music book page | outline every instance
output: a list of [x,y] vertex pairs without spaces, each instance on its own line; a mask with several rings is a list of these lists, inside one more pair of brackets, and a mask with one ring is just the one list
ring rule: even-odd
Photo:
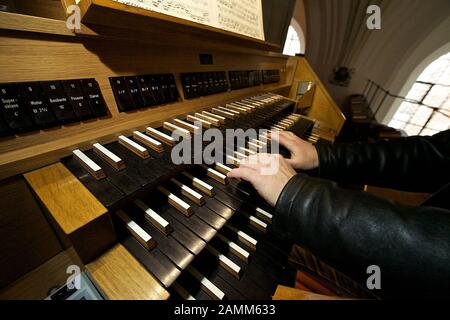
[[152,11],[172,16],[236,33],[248,36],[257,39],[264,40],[264,35],[262,9],[261,0],[112,0],[114,1]]

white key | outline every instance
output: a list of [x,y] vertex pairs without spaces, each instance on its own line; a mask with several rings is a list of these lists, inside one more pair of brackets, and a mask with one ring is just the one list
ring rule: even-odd
[[247,156],[251,155],[255,155],[257,153],[255,152],[254,151],[243,147],[239,147],[239,149],[240,153],[245,154]]
[[259,139],[262,140],[262,141],[268,143],[266,142],[273,140],[267,136],[267,133],[259,135]]
[[124,161],[99,143],[95,143],[93,146],[93,151],[101,158],[110,165],[117,170],[121,170],[125,168],[125,164]]
[[226,106],[227,108],[241,112],[245,114],[249,113],[251,110],[250,108],[241,106],[237,106],[233,104],[226,104]]
[[171,146],[173,146],[176,144],[176,140],[172,137],[168,135],[153,128],[149,127],[147,128],[146,129],[146,133],[154,138],[159,140]]
[[133,138],[143,144],[158,152],[163,152],[163,147],[162,143],[138,131],[134,131],[133,134]]
[[183,138],[190,139],[191,137],[190,132],[187,130],[178,126],[168,122],[164,122],[163,125],[164,128],[173,132],[174,132],[180,136],[185,137]]
[[295,123],[295,121],[290,120],[286,118],[281,120],[280,121],[280,122],[288,125],[291,125]]
[[254,105],[252,105],[240,102],[233,102],[232,105],[237,106],[243,108],[248,108],[246,109],[250,112],[253,112],[257,107]]
[[212,127],[212,123],[207,121],[191,115],[188,115],[187,118],[187,120],[193,123],[197,123],[201,125],[206,128],[210,128]]
[[137,155],[143,159],[145,159],[149,158],[149,154],[147,149],[144,147],[135,142],[128,138],[122,135],[118,137],[119,143]]
[[229,167],[223,164],[219,163],[215,163],[215,169],[220,172],[224,174],[225,175],[227,175],[232,169]]
[[217,108],[224,111],[235,115],[235,116],[239,116],[240,114],[240,112],[232,109],[227,108],[222,106],[218,106]]
[[248,142],[248,146],[250,149],[251,150],[256,151],[254,152],[259,152],[259,150],[263,148],[263,147],[257,144],[252,142]]
[[227,176],[219,172],[204,165],[200,165],[206,170],[208,176],[213,179],[220,183],[225,185],[228,184],[228,180]]
[[127,228],[132,234],[143,246],[149,250],[153,249],[156,245],[156,243],[154,239],[144,230],[127,215],[124,211],[120,210],[116,212],[118,213],[117,214],[126,225]]
[[273,217],[274,216],[261,208],[257,207],[256,210],[256,215],[263,220],[269,223],[272,223]]
[[262,147],[266,146],[267,144],[268,143],[255,139],[254,139],[249,140],[253,143],[257,144]]
[[225,294],[216,286],[204,276],[196,269],[192,266],[188,266],[186,270],[198,281],[199,281],[202,288],[205,293],[206,293],[212,298],[216,300],[222,300],[225,298]]
[[236,115],[232,113],[228,112],[218,108],[213,108],[212,111],[215,114],[225,117],[225,118],[234,119],[236,118]]
[[245,99],[241,101],[243,101],[243,102],[251,104],[258,106],[264,106],[264,103],[259,102],[254,100]]
[[202,119],[214,125],[214,126],[218,126],[220,125],[220,121],[218,119],[207,116],[199,113],[195,113],[195,117]]
[[236,165],[234,166],[239,166],[241,160],[240,160],[235,157],[228,155],[226,157],[226,163]]
[[230,105],[231,105],[243,108],[247,110],[248,111],[253,111],[256,107],[252,105],[247,104],[237,101],[235,102],[230,103]]
[[213,247],[209,244],[207,244],[206,248],[210,253],[218,258],[220,266],[221,266],[232,275],[236,278],[239,279],[241,274],[241,268],[227,257],[219,252],[218,250]]
[[191,180],[194,187],[195,187],[209,196],[212,197],[215,195],[214,187],[201,180],[197,178],[186,172],[181,173],[186,177]]
[[95,179],[99,180],[105,178],[106,176],[102,168],[80,150],[78,149],[72,151],[72,152],[74,156],[79,162]]
[[165,235],[168,235],[171,231],[172,233],[173,229],[169,223],[162,217],[154,211],[143,202],[138,199],[134,201],[135,205],[145,212],[145,217],[147,221],[148,221],[160,231]]
[[188,291],[177,282],[175,281],[171,286],[174,290],[175,291],[179,294],[182,299],[187,300],[196,300]]
[[249,220],[251,225],[252,225],[256,228],[263,232],[267,232],[267,224],[262,221],[254,216],[249,216]]
[[202,114],[209,117],[216,119],[222,124],[225,122],[226,118],[222,116],[218,115],[215,114],[207,111],[203,111]]
[[190,216],[193,214],[193,210],[191,206],[187,203],[163,187],[158,185],[157,189],[162,193],[167,196],[169,204],[171,205],[186,216]]
[[216,237],[226,244],[227,244],[230,251],[232,253],[239,258],[247,263],[249,262],[250,253],[244,249],[234,242],[230,240],[221,234],[217,233]]
[[235,150],[234,155],[237,159],[242,160],[247,158],[247,155],[244,154],[240,152],[236,151]]
[[229,223],[224,225],[226,226],[226,227],[236,234],[237,234],[239,240],[245,244],[250,248],[253,250],[256,250],[258,241],[244,232],[239,230],[235,227],[229,224]]
[[191,188],[183,184],[179,181],[173,178],[170,181],[179,188],[180,188],[182,194],[189,199],[195,203],[199,206],[203,206],[205,204],[205,200],[202,195],[197,192]]
[[196,134],[200,133],[201,129],[201,128],[184,121],[179,119],[174,119],[173,121],[176,126],[183,128],[194,134]]

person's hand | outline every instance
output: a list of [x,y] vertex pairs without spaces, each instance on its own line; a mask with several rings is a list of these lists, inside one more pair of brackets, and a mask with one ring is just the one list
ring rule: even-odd
[[228,178],[237,178],[245,180],[251,183],[258,192],[267,202],[273,206],[275,205],[283,189],[287,183],[296,173],[295,171],[283,157],[277,154],[258,154],[250,156],[244,160],[241,161],[238,168],[234,169],[228,173]]
[[291,159],[287,159],[288,163],[292,165],[296,169],[305,170],[309,170],[317,168],[319,164],[318,154],[316,148],[310,143],[301,139],[291,132],[285,131],[281,131],[276,134],[270,134],[271,138],[278,141],[280,145],[284,146],[290,151],[291,155]]

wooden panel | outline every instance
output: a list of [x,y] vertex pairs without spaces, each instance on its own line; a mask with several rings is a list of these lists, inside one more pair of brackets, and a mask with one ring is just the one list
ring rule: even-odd
[[63,286],[66,282],[69,275],[66,271],[68,266],[73,265],[78,265],[82,269],[84,269],[74,250],[71,248],[58,254],[38,267],[11,284],[0,292],[0,300],[41,300],[46,298],[51,290]]
[[23,179],[19,178],[15,178],[1,183],[0,188],[0,233],[1,237],[0,246],[0,287],[3,287],[55,255],[62,250],[62,248],[55,234],[48,223]]
[[297,84],[298,81],[312,81],[316,83],[316,87],[311,110],[308,114],[308,117],[312,118],[318,121],[321,126],[321,135],[325,135],[325,138],[333,140],[340,132],[345,121],[345,117],[339,108],[331,97],[326,89],[305,58],[301,57],[290,57],[289,60],[297,60],[298,62],[289,96],[294,100],[296,96]]
[[24,175],[29,184],[55,220],[61,228],[66,234],[70,234],[103,215],[107,213],[107,209],[75,178],[66,167],[60,163],[57,163],[31,172]]
[[169,298],[169,294],[155,278],[144,269],[140,264],[122,245],[118,244],[104,254],[96,260],[86,266],[93,279],[99,286],[103,292],[109,299],[116,300],[165,300]]

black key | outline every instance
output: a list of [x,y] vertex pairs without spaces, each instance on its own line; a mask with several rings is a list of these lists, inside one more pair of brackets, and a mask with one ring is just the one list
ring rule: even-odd
[[113,77],[109,78],[114,95],[116,102],[117,105],[120,112],[130,111],[130,110],[134,109],[134,103],[128,90],[124,77]]
[[93,194],[101,203],[107,207],[109,207],[120,201],[125,195],[120,191],[106,179],[98,180],[91,176],[81,165],[78,161],[71,156],[63,159],[62,162]]
[[[106,175],[106,179],[112,183],[119,190],[126,195],[129,195],[137,191],[143,187],[134,179],[127,174],[126,169],[118,171],[112,167],[94,152],[91,150],[85,152],[85,154],[101,167]],[[105,146],[108,150],[114,153],[108,146]]]
[[105,147],[122,159],[125,163],[127,167],[124,170],[125,173],[129,178],[134,180],[135,182],[143,187],[155,181],[157,177],[155,172],[151,170],[144,164],[154,159],[142,159],[126,148],[118,143],[111,143]]
[[211,178],[206,176],[202,177],[202,179],[207,183],[213,186],[215,189],[216,195],[213,197],[235,211],[239,209],[242,205],[242,201],[241,201],[228,193],[223,191],[222,186],[222,185]]
[[143,216],[145,213],[134,205],[130,205],[130,206],[124,210],[135,220],[138,225],[154,238],[157,243],[158,249],[170,259],[179,269],[183,270],[191,263],[194,258],[194,256],[178,242],[170,236],[165,236],[157,229],[146,220]]
[[194,215],[190,217],[186,217],[181,213],[177,211],[168,210],[167,213],[177,220],[201,238],[207,242],[216,234],[216,230],[211,227]]
[[[217,258],[207,251],[205,249],[199,257],[195,259],[192,265],[196,268],[213,283],[216,284],[217,278],[224,280],[227,283],[235,290],[239,292],[239,294],[244,296],[248,299],[257,300],[265,300],[269,298],[269,294],[264,290],[249,279],[245,275],[238,280],[220,266]],[[225,294],[227,293],[223,290]]]
[[194,254],[197,255],[202,251],[206,244],[206,242],[200,238],[176,219],[172,217],[172,215],[168,214],[168,210],[172,211],[174,210],[169,204],[160,205],[154,206],[156,212],[161,215],[164,219],[168,221],[173,228],[173,233],[172,231],[171,236],[175,239],[187,249]]
[[243,263],[240,259],[230,252],[226,244],[222,242],[214,240],[211,244],[221,253],[231,260],[233,262],[240,266],[242,270],[241,280],[245,278],[248,282],[252,282],[268,293],[272,293],[276,286],[278,277],[280,277],[283,270],[284,270],[281,264],[275,263],[267,259],[257,251],[251,253],[251,260],[249,264]]
[[95,79],[82,79],[81,82],[82,89],[88,99],[91,109],[95,117],[102,117],[107,115],[107,107],[98,84]]
[[88,99],[85,96],[81,87],[81,82],[78,80],[63,80],[61,82],[63,87],[75,113],[78,118],[82,120],[91,118],[93,117],[93,113],[90,107]]
[[157,247],[150,251],[150,252],[146,249],[132,236],[128,236],[122,240],[122,244],[126,247],[141,264],[151,273],[167,288],[177,279],[181,272]]
[[191,205],[195,207],[194,211],[197,216],[209,225],[215,229],[218,230],[222,228],[226,222],[226,220],[205,206],[201,207],[198,207],[193,204]]
[[181,194],[180,188],[171,183],[169,183],[164,186],[169,190],[175,194],[179,195],[181,199],[189,204],[193,208],[195,215],[205,222],[210,226],[217,230],[223,227],[227,220],[225,219],[210,209],[206,206],[199,206],[194,203],[188,198]]
[[48,100],[50,106],[57,120],[61,123],[69,123],[78,121],[78,120],[66,95],[60,82],[58,81],[49,81],[47,82],[40,82],[41,86]]
[[16,132],[23,132],[31,130],[33,127],[33,123],[27,109],[24,105],[19,95],[18,88],[15,84],[4,84],[0,86],[0,111],[5,121],[10,129]]
[[139,108],[141,108],[145,106],[138,83],[137,77],[133,76],[127,76],[129,77],[124,77],[128,90],[129,93],[133,102],[133,107],[134,109]]
[[221,202],[216,199],[208,197],[205,197],[206,205],[207,207],[222,217],[227,220],[231,218],[233,215],[235,211]]
[[44,96],[41,88],[38,82],[33,82],[31,83],[25,83],[20,86],[23,99],[24,103],[27,107],[32,118],[35,124],[42,128],[47,128],[56,125],[56,119],[48,103],[48,100]]
[[147,81],[146,77],[144,76],[138,76],[137,79],[138,86],[145,106],[152,106],[156,104],[156,101],[151,89],[151,87]]
[[183,272],[179,277],[177,281],[185,290],[197,300],[212,300],[212,298],[207,295],[202,289],[199,281],[192,276],[192,275],[187,272]]
[[[205,251],[193,262],[193,266],[224,293],[227,300],[242,300],[247,298],[238,291],[230,284],[226,281],[220,276],[224,271],[218,262],[217,258]],[[204,300],[202,295],[195,295],[195,298],[199,300]],[[248,290],[252,290],[254,288],[248,288]],[[237,280],[234,284],[236,285],[238,282]]]

